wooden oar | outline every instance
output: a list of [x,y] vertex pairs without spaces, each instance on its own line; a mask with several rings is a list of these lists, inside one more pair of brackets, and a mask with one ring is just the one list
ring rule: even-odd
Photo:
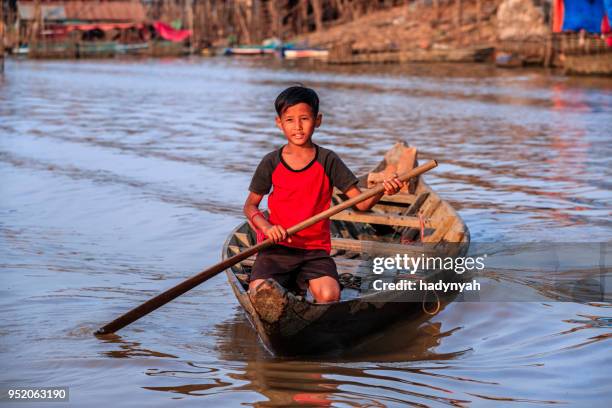
[[[126,313],[99,329],[95,334],[100,335],[113,333],[128,325],[181,295],[193,288],[250,256],[273,244],[273,240],[268,239],[203,271],[189,278],[181,283],[158,295]],[[290,236],[322,220],[330,217],[358,203],[384,191],[384,186],[380,185],[324,211],[288,229],[286,233]],[[402,181],[407,181],[437,166],[437,162],[432,160],[397,177]]]

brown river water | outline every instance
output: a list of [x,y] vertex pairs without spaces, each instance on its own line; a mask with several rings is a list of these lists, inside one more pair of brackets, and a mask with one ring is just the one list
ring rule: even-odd
[[[612,312],[609,294],[596,301],[561,298],[552,294],[532,302],[452,302],[428,320],[402,322],[343,353],[305,358],[276,358],[262,347],[221,274],[106,340],[92,336],[96,328],[166,288],[219,261],[222,244],[230,230],[243,220],[241,209],[251,175],[260,158],[284,140],[274,126],[273,100],[282,88],[299,81],[319,91],[324,121],[314,140],[338,152],[356,173],[371,169],[396,139],[418,146],[421,158],[437,158],[441,165],[426,177],[432,187],[453,204],[470,228],[473,243],[532,242],[600,243],[612,241],[612,80],[601,78],[569,78],[542,71],[504,71],[481,65],[445,65],[332,67],[283,63],[274,60],[212,58],[208,59],[101,61],[7,61],[0,92],[0,387],[69,386],[71,407],[252,406],[336,406],[340,407],[427,406],[610,406],[612,402]],[[587,265],[600,270],[608,288],[611,284],[609,253]],[[530,280],[511,283],[516,290],[547,287],[545,274]],[[482,279],[503,284],[512,280],[499,273]]]

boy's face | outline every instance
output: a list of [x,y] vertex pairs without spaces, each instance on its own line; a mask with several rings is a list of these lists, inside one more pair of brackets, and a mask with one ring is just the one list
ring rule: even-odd
[[283,132],[289,143],[299,146],[306,146],[310,145],[310,141],[316,127],[320,127],[322,117],[321,113],[314,117],[311,107],[305,103],[300,103],[287,108],[280,116],[276,118],[276,124]]

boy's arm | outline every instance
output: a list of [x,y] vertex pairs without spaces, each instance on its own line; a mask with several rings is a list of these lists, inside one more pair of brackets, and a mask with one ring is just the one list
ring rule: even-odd
[[264,233],[267,237],[272,239],[276,243],[287,239],[287,232],[281,225],[272,225],[264,216],[258,207],[264,196],[250,191],[243,207],[244,214],[252,225]]
[[[384,192],[378,194],[366,200],[359,203],[354,206],[357,210],[366,211],[370,209],[381,199],[383,195],[393,195],[399,192],[401,188],[405,185],[405,182],[400,181],[397,177],[382,181],[385,189]],[[348,189],[345,193],[350,199],[362,193],[360,189],[355,184]]]
[[[324,162],[326,163],[326,172],[332,181],[332,185],[343,191],[350,199],[362,193],[356,184],[359,181],[342,160],[334,153],[330,151]],[[355,208],[362,211],[366,211],[373,207],[381,198],[384,194],[391,195],[396,194],[405,184],[398,179],[396,173],[393,178],[383,180],[385,191],[355,205]]]

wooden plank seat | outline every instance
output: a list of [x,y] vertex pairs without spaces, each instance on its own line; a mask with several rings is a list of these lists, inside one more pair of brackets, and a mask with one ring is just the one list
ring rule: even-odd
[[[420,228],[420,222],[418,217],[412,216],[407,216],[387,215],[378,213],[357,211],[353,210],[345,210],[331,217],[332,220],[344,221],[373,224],[395,226],[399,226],[415,228]],[[430,222],[425,219],[425,225],[429,226]]]
[[332,249],[353,251],[372,256],[394,256],[397,254],[422,254],[426,255],[431,254],[435,254],[438,252],[432,245],[426,246],[419,244],[410,245],[396,244],[385,242],[339,238],[332,238]]

